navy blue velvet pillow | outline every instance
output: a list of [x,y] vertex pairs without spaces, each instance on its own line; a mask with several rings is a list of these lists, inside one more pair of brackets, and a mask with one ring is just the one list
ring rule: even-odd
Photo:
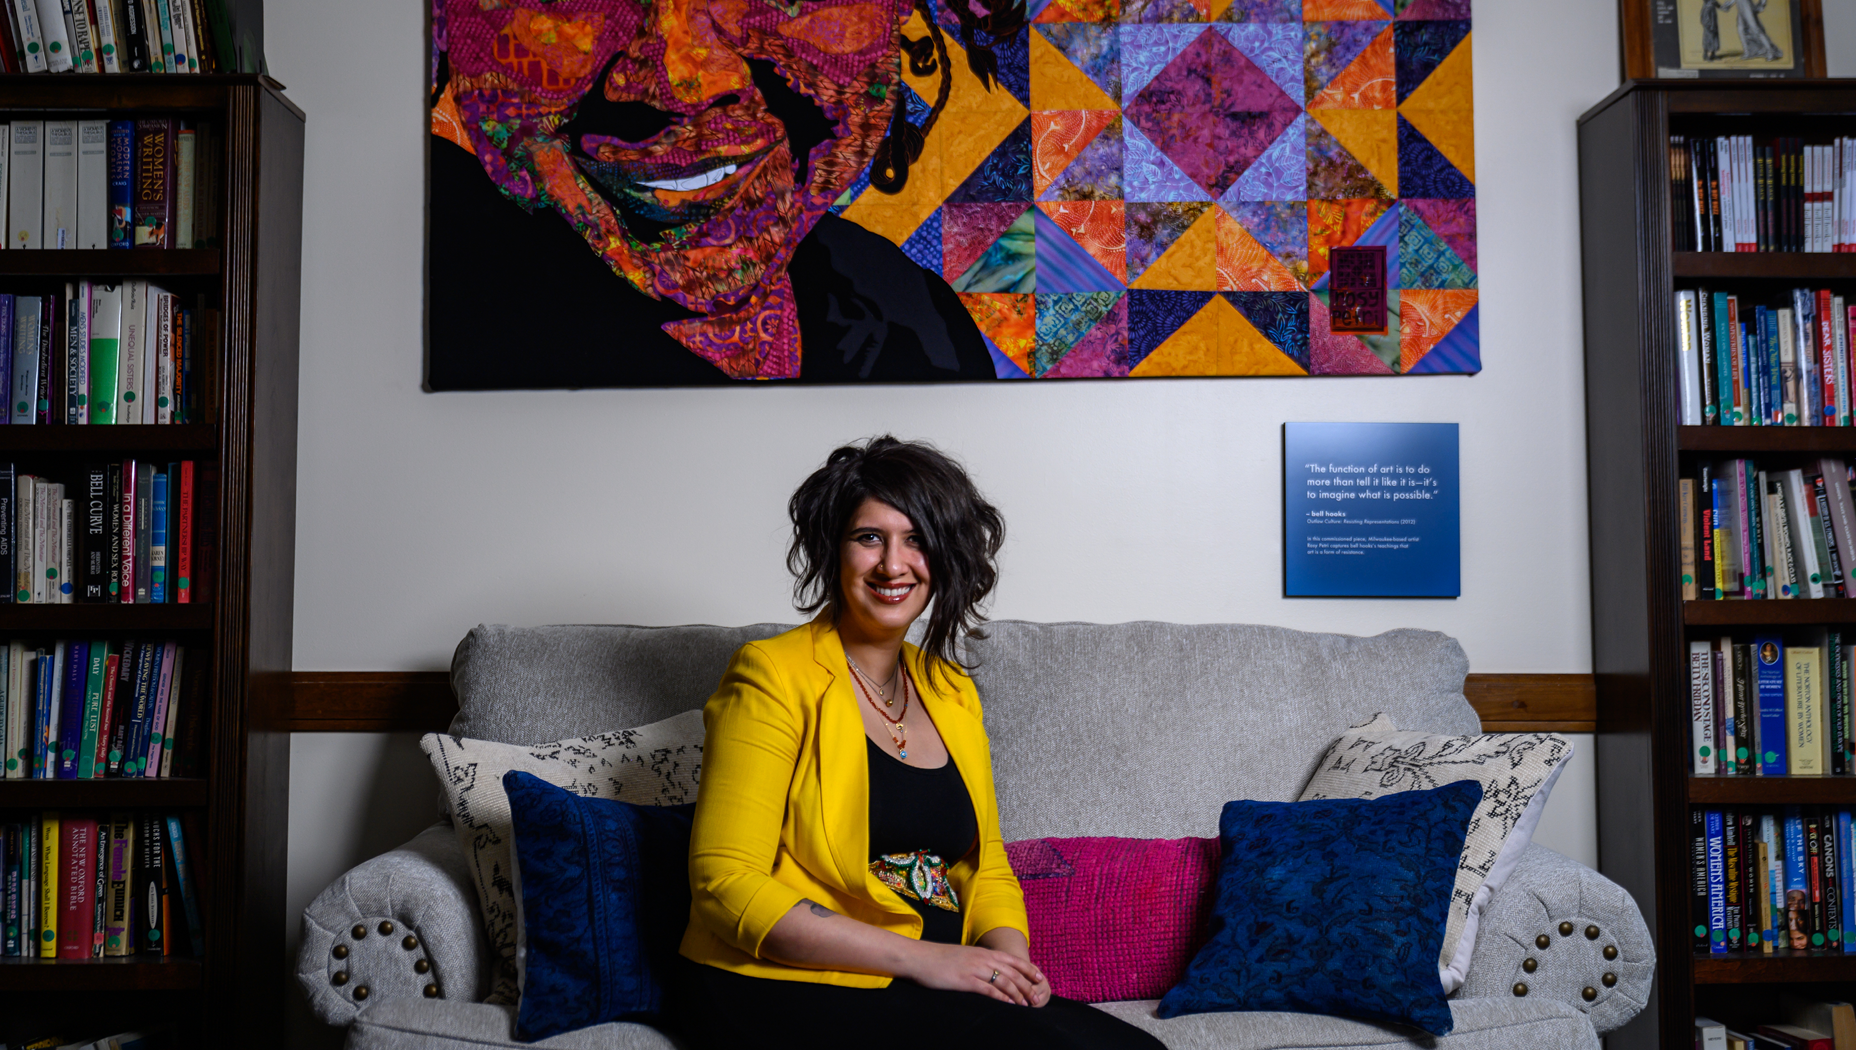
[[522,771],[509,771],[503,778],[514,828],[526,953],[515,1037],[526,1042],[608,1021],[653,1021],[664,1011],[665,983],[673,969],[690,910],[687,864],[693,804],[668,807],[642,806],[611,799],[579,796]]
[[1317,800],[1291,803],[1236,801],[1225,804],[1220,821],[1222,860],[1207,942],[1159,1005],[1159,1017],[1215,1011],[1278,1011],[1319,1013],[1411,1025],[1437,1036],[1447,1034],[1454,1024],[1437,969],[1449,903],[1470,818],[1482,796],[1482,785],[1474,780],[1368,799]]

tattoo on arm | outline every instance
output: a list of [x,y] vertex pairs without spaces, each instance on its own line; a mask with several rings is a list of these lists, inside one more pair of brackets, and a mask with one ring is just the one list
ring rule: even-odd
[[801,904],[808,906],[813,914],[820,918],[828,918],[833,917],[838,914],[828,908],[809,899],[802,899]]

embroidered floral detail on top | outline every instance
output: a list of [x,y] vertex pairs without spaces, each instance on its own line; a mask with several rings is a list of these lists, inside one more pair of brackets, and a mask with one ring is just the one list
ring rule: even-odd
[[946,863],[938,855],[924,851],[884,854],[870,862],[869,869],[882,883],[903,897],[920,901],[945,911],[958,913],[960,909],[956,894],[948,880]]

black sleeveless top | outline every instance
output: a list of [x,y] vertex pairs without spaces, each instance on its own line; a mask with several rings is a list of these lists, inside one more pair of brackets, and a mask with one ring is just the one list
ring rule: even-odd
[[[884,854],[924,851],[939,855],[949,868],[977,845],[977,817],[963,779],[951,756],[942,767],[928,769],[911,766],[886,753],[877,743],[866,736],[869,774],[870,861]],[[922,941],[957,944],[962,941],[962,916],[910,898],[903,898],[923,916]]]

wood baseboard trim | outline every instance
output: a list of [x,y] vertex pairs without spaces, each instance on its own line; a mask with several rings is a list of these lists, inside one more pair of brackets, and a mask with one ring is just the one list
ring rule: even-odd
[[[424,732],[445,730],[458,709],[445,672],[301,671],[293,673],[289,709],[281,713],[279,729],[291,732]],[[1463,692],[1481,716],[1484,732],[1552,731],[1557,732],[1594,732],[1596,720],[1596,688],[1591,674],[1470,674]]]

